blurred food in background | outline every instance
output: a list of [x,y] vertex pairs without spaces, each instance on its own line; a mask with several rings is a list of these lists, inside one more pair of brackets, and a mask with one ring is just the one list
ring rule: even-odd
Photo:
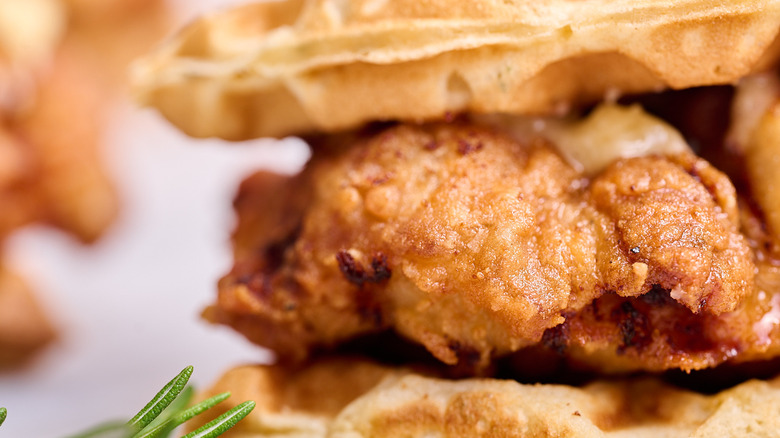
[[55,331],[27,286],[21,278],[0,266],[0,366],[9,366],[22,363],[43,345],[51,341],[55,335]]
[[115,99],[123,93],[126,67],[134,57],[148,49],[164,33],[167,14],[163,0],[1,0],[0,5],[0,366],[17,365],[53,338],[54,331],[22,280],[5,270],[2,261],[2,247],[7,237],[22,226],[38,223],[54,226],[70,233],[84,243],[92,243],[103,234],[116,217],[119,207],[117,192],[102,161],[103,134],[109,121]]

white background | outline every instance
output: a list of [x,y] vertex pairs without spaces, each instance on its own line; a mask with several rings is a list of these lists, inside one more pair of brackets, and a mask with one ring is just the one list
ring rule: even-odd
[[[129,418],[149,400],[159,388],[188,364],[196,368],[192,380],[196,387],[206,387],[228,368],[246,362],[266,362],[272,359],[266,351],[252,345],[227,328],[210,326],[199,319],[199,312],[214,299],[216,281],[230,266],[229,234],[233,225],[231,202],[237,183],[252,170],[262,168],[291,172],[299,170],[309,152],[301,142],[261,140],[239,145],[226,145],[214,140],[195,140],[184,137],[152,111],[136,109],[128,101],[121,104],[107,135],[105,157],[121,193],[122,211],[120,219],[97,245],[85,248],[63,233],[39,227],[25,229],[13,237],[5,249],[11,266],[27,277],[59,330],[59,339],[29,368],[0,376],[0,405],[8,408],[8,419],[0,429],[0,437],[58,438],[68,436],[104,420]],[[175,22],[181,24],[198,12],[237,2],[222,0],[178,0],[179,14]]]

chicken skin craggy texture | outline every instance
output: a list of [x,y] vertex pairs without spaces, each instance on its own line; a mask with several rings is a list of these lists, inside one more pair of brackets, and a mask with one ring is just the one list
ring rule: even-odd
[[[231,273],[221,280],[218,303],[206,311],[207,319],[231,325],[252,340],[290,358],[304,358],[312,348],[332,346],[359,335],[391,329],[423,345],[446,364],[464,360],[474,366],[486,365],[492,356],[506,354],[541,342],[546,331],[571,319],[603,295],[629,300],[660,289],[669,297],[669,303],[703,319],[733,311],[753,289],[754,263],[745,239],[739,234],[735,192],[728,179],[701,159],[687,153],[665,158],[655,156],[619,160],[591,180],[578,173],[542,139],[521,142],[490,129],[458,123],[394,127],[377,135],[342,141],[341,146],[318,145],[318,153],[302,174],[293,178],[261,173],[246,180],[235,203],[241,221],[234,236],[236,263]],[[620,333],[597,348],[604,351],[620,349]],[[650,357],[643,367],[660,368],[680,365]]]

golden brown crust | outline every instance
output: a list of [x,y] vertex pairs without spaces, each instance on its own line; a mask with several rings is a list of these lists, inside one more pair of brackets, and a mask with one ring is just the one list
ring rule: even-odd
[[349,0],[292,1],[249,5],[201,18],[137,65],[134,87],[140,101],[157,109],[189,135],[239,139],[351,128],[372,120],[413,120],[442,118],[447,112],[547,113],[564,111],[571,106],[600,100],[608,95],[732,82],[774,61],[780,16],[780,2],[751,0],[717,2],[708,0],[582,1],[563,0],[515,1],[482,0],[469,2]]
[[[376,366],[361,360],[320,361],[301,371],[301,375],[320,376],[314,387],[277,366],[245,366],[230,371],[201,397],[232,390],[233,396],[219,410],[223,411],[247,399],[257,400],[259,407],[225,436],[231,438],[288,437],[419,437],[431,435],[449,437],[477,436],[492,437],[709,437],[774,436],[780,426],[775,412],[780,408],[780,381],[751,381],[710,396],[679,389],[652,379],[601,381],[579,388],[556,385],[525,385],[512,381],[489,379],[469,379],[450,381],[417,375],[404,370]],[[307,407],[290,401],[289,395],[300,392],[303,388],[319,391]],[[323,380],[333,375],[334,381]],[[378,385],[379,376],[385,377]]]
[[[598,368],[656,370],[677,367],[691,369],[711,366],[749,350],[747,343],[753,336],[749,323],[741,320],[737,333],[720,330],[719,316],[736,309],[746,296],[755,295],[753,254],[739,231],[735,192],[727,178],[704,161],[684,152],[668,158],[653,156],[619,160],[589,179],[575,171],[541,139],[528,137],[525,144],[491,128],[464,123],[415,126],[403,125],[357,140],[334,140],[333,153],[324,144],[302,175],[288,178],[260,173],[245,182],[236,203],[240,221],[236,236],[236,266],[221,282],[218,303],[205,313],[210,320],[230,325],[251,339],[287,357],[303,358],[311,348],[333,346],[360,335],[391,329],[421,344],[443,362],[485,367],[493,355],[502,355],[542,342],[554,348],[582,346]],[[638,324],[646,312],[658,318],[670,309],[712,330],[712,342],[700,348],[667,339],[677,328]],[[668,297],[638,316],[618,310],[654,290]],[[596,313],[593,302],[601,297],[617,310]],[[624,357],[615,368],[597,358],[604,354]],[[702,330],[681,335],[685,340],[702,335]],[[571,332],[549,333],[556,326]],[[753,323],[762,316],[750,313]]]
[[[739,224],[736,201],[736,192],[727,177],[705,161],[690,154],[682,154],[665,159],[656,157],[615,162],[594,180],[589,190],[589,198],[597,208],[614,222],[619,234],[619,241],[638,256],[632,260],[632,269],[646,269],[638,263],[646,263],[648,274],[645,282],[669,291],[672,298],[697,313],[702,309],[709,309],[711,313],[731,312],[752,287],[750,276],[732,274],[752,270],[752,255],[745,244],[744,238],[727,224]],[[722,231],[731,228],[730,234]],[[624,295],[619,289],[617,295]]]
[[[270,435],[276,433],[287,436],[323,436],[331,420],[347,405],[376,386],[387,377],[403,373],[405,370],[397,370],[365,360],[344,357],[321,360],[305,367],[259,366],[243,366],[232,369],[223,375],[217,384],[197,396],[202,399],[227,391],[231,392],[230,403],[253,399],[257,405],[256,410],[270,414],[261,416],[253,415],[245,419],[231,432],[236,436],[244,436],[252,431],[261,431]],[[226,403],[222,403],[206,414],[194,418],[188,427],[195,429],[231,407]]]

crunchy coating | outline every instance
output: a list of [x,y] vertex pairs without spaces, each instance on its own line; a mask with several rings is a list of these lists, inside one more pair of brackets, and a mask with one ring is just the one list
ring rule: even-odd
[[[423,345],[445,363],[484,366],[494,357],[540,343],[546,332],[588,310],[602,296],[632,299],[663,289],[670,306],[678,306],[696,318],[713,318],[736,309],[745,296],[753,293],[754,258],[739,230],[734,188],[723,174],[689,153],[665,158],[654,156],[619,160],[590,180],[573,170],[544,140],[531,138],[525,143],[475,124],[454,123],[417,126],[402,125],[355,140],[341,138],[323,146],[302,175],[289,178],[261,173],[246,180],[235,203],[241,221],[236,232],[236,265],[220,282],[218,303],[206,312],[208,319],[230,325],[254,341],[288,357],[303,358],[311,348],[329,347],[363,334],[391,329]],[[726,359],[683,349],[677,358],[636,347],[630,353],[640,357],[629,369],[702,368]],[[618,331],[587,353],[625,350],[620,320],[610,325]]]
[[635,299],[625,299],[612,294],[601,296],[576,314],[570,315],[564,323],[546,333],[543,344],[562,353],[568,361],[604,372],[622,372],[640,369],[659,371],[673,367],[687,370],[711,367],[725,362],[736,363],[768,359],[780,355],[780,269],[771,263],[760,262],[757,266],[753,292],[740,303],[735,311],[719,315],[695,314],[671,299],[667,291],[658,289]]
[[[322,360],[294,373],[282,366],[244,366],[230,370],[211,388],[198,397],[203,398],[230,390],[233,397],[215,408],[214,416],[245,400],[257,400],[257,409],[224,436],[233,438],[288,437],[308,438],[321,437],[357,438],[362,437],[416,437],[431,436],[454,437],[664,437],[775,437],[780,427],[776,413],[780,406],[780,380],[750,381],[713,395],[703,395],[673,387],[652,379],[599,381],[580,388],[557,385],[525,385],[509,380],[483,379],[443,380],[414,374],[407,370],[381,366],[359,359]],[[195,428],[208,419],[197,417],[188,427]],[[309,403],[300,403],[300,397],[305,394]]]

